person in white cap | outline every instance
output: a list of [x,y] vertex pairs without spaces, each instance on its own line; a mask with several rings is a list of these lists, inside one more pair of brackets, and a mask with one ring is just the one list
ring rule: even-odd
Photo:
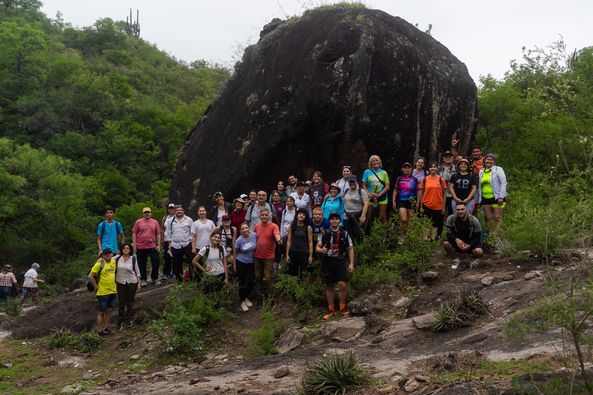
[[38,294],[38,283],[43,283],[44,281],[38,278],[38,274],[37,270],[41,267],[38,263],[33,263],[30,269],[25,273],[25,277],[23,285],[23,293],[19,302],[21,306],[29,295],[31,297],[34,305],[37,305],[38,301],[37,292]]

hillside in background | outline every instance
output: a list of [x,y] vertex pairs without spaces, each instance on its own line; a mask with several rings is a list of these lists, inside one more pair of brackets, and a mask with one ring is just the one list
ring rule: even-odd
[[168,195],[170,176],[178,153],[190,129],[229,77],[229,70],[203,61],[184,63],[170,56],[153,45],[128,33],[126,23],[101,18],[92,26],[78,29],[60,19],[50,19],[39,10],[41,2],[28,0],[0,1],[0,150],[4,153],[0,159],[0,178],[6,186],[0,194],[0,261],[21,264],[36,260],[43,263],[75,256],[92,242],[95,222],[106,206],[120,207],[137,202],[156,203]]

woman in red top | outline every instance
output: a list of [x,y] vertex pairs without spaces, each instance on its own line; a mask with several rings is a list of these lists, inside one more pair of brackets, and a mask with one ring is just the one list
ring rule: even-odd
[[236,198],[234,201],[234,209],[230,215],[231,221],[231,225],[240,230],[241,225],[245,220],[247,210],[244,209],[245,203],[241,198]]
[[[439,237],[442,232],[443,224],[443,218],[445,207],[445,198],[446,182],[438,173],[438,165],[435,161],[429,162],[429,173],[421,183],[420,181],[420,189],[418,195],[418,199],[421,203],[423,214],[430,218],[433,226],[432,239]],[[428,234],[426,234],[424,238],[428,239]]]

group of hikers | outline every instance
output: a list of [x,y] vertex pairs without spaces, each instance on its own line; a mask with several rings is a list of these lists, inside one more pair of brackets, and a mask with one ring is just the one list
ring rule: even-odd
[[[209,279],[206,291],[219,290],[234,279],[238,282],[240,309],[246,312],[253,306],[252,298],[263,299],[272,297],[273,283],[279,270],[286,264],[288,274],[300,277],[315,270],[314,262],[320,262],[319,273],[326,286],[328,312],[322,317],[349,316],[346,300],[348,275],[355,270],[355,247],[370,231],[374,220],[386,222],[390,192],[392,206],[400,218],[400,244],[405,244],[409,220],[416,214],[430,218],[433,230],[425,235],[427,239],[441,238],[444,225],[449,230],[442,245],[452,260],[452,269],[459,269],[461,254],[470,254],[476,259],[483,255],[483,231],[477,216],[478,207],[483,208],[486,232],[501,226],[506,197],[506,178],[503,169],[495,164],[495,155],[483,156],[480,147],[474,147],[468,159],[456,152],[457,140],[452,140],[451,149],[441,153],[441,164],[419,157],[412,163],[404,162],[393,186],[379,156],[372,155],[360,181],[349,166],[342,166],[342,178],[328,185],[324,180],[320,171],[313,172],[311,181],[302,181],[292,174],[285,181],[279,181],[271,193],[253,190],[228,202],[222,192],[213,193],[214,204],[209,210],[203,206],[198,207],[196,221],[185,215],[185,208],[178,204],[168,203],[167,213],[160,222],[153,219],[151,207],[145,207],[132,229],[132,244],[127,243],[122,225],[115,218],[115,210],[109,207],[97,230],[97,243],[100,256],[88,275],[89,289],[95,291],[98,303],[97,330],[102,335],[108,334],[112,307],[117,295],[119,309],[118,322],[119,328],[133,325],[133,305],[136,292],[150,283],[158,287],[162,281],[199,281],[206,275]],[[162,274],[159,273],[161,253],[164,262]],[[334,293],[336,284],[339,290],[337,306]],[[5,277],[0,276],[0,285],[5,286]],[[151,262],[150,276],[147,269],[148,258]]]

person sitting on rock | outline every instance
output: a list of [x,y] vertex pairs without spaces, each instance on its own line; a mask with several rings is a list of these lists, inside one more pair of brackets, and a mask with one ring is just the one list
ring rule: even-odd
[[[338,212],[332,212],[329,218],[330,224],[330,228],[322,233],[321,237],[316,246],[316,251],[323,256],[322,263],[321,274],[326,286],[326,296],[329,312],[323,316],[323,319],[329,319],[339,314],[345,317],[351,315],[346,306],[347,292],[347,287],[348,273],[354,272],[354,252],[353,243],[351,238],[347,231],[340,226],[341,217]],[[335,309],[334,289],[336,282],[339,287],[339,310]],[[348,266],[346,266],[346,254],[348,254],[349,262]]]
[[472,266],[478,263],[477,259],[483,255],[483,251],[480,247],[481,233],[481,228],[479,220],[468,212],[464,202],[456,204],[456,213],[448,217],[445,225],[449,231],[447,236],[447,240],[442,243],[449,257],[453,258],[453,262],[451,268],[456,270],[461,262],[461,260],[456,254],[462,253],[471,254],[474,258]]
[[95,292],[98,304],[98,310],[96,328],[97,333],[102,336],[112,333],[108,328],[111,317],[113,303],[115,302],[117,294],[116,283],[116,269],[117,263],[113,256],[111,249],[107,248],[102,251],[102,256],[93,266],[88,276],[89,281]]

